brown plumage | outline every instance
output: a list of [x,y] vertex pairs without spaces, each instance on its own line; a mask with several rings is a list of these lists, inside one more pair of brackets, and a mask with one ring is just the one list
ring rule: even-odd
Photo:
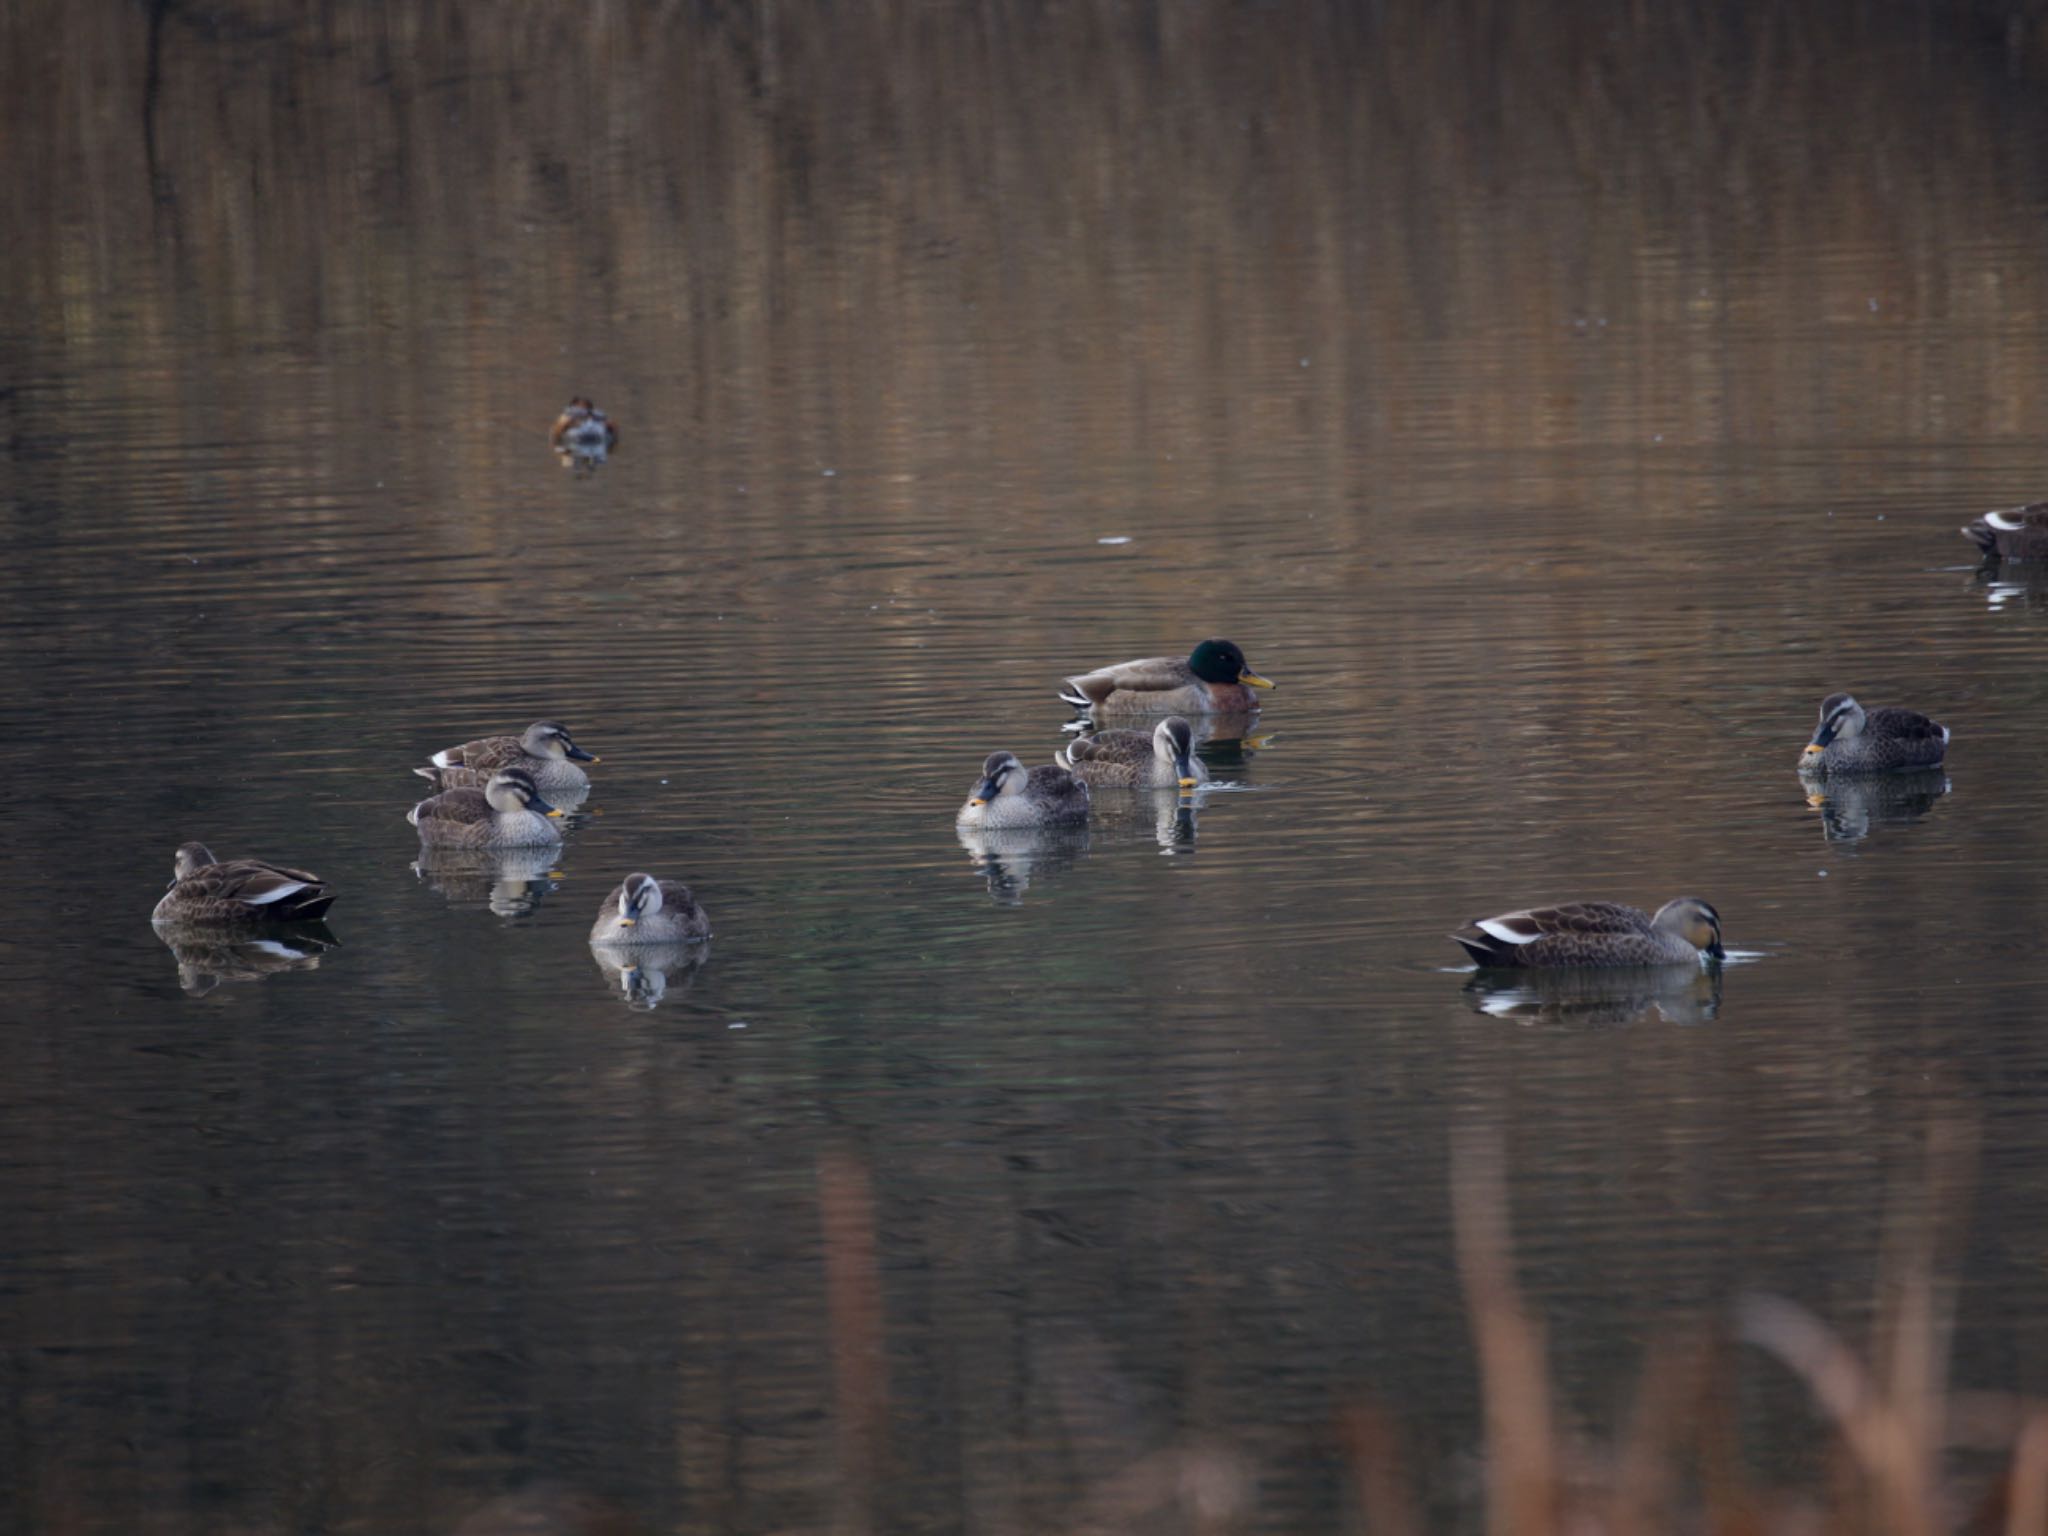
[[658,879],[643,873],[634,873],[606,897],[588,939],[594,945],[655,945],[702,940],[712,937],[708,916],[695,900],[691,888],[679,881]]
[[[523,734],[485,737],[431,754],[430,767],[438,769],[461,768],[479,770],[487,774],[503,767],[525,771],[543,792],[585,787],[590,780],[578,763],[595,763],[601,759],[576,745],[566,727],[555,721],[541,720],[530,725]],[[445,786],[451,788],[482,787],[477,785],[458,783]],[[427,769],[414,769],[416,773],[432,778]]]
[[1168,716],[1151,731],[1111,730],[1073,739],[1056,758],[1059,763],[1092,787],[1192,788],[1209,779],[1208,769],[1193,754],[1192,727],[1184,717]]
[[1961,533],[1976,544],[1983,555],[2004,560],[2048,560],[2048,502],[2040,502],[1986,513],[1961,529]]
[[1130,661],[1067,677],[1059,696],[1063,701],[1088,710],[1098,720],[1112,716],[1185,715],[1252,712],[1259,708],[1258,691],[1276,686],[1252,670],[1239,646],[1226,639],[1211,639],[1200,642],[1186,659],[1159,657]]
[[463,788],[448,791],[417,803],[407,814],[426,846],[471,849],[551,845],[561,840],[555,819],[562,813],[541,798],[530,775],[519,769],[499,769],[483,790]]
[[178,848],[174,861],[174,879],[152,914],[152,921],[167,924],[239,925],[262,923],[314,921],[323,917],[335,900],[320,877],[310,872],[255,859],[217,860],[203,844],[191,841]]
[[1876,773],[1937,767],[1943,763],[1950,730],[1913,709],[1885,707],[1867,711],[1848,693],[1834,693],[1822,701],[1818,726],[1796,765],[1803,774],[1818,775]]
[[1476,920],[1451,935],[1479,965],[1509,967],[1618,966],[1695,963],[1724,956],[1717,911],[1699,898],[1683,897],[1666,903],[1653,917],[1636,908],[1612,902],[1583,902],[1519,911]]

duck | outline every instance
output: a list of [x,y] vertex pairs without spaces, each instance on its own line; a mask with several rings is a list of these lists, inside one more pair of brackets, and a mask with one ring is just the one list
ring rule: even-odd
[[2039,502],[2021,506],[1988,512],[1960,529],[1961,534],[1977,544],[1983,556],[1993,559],[2020,561],[2048,559],[2048,502]]
[[213,925],[316,921],[324,917],[335,898],[319,875],[253,858],[219,861],[202,842],[184,842],[174,853],[174,878],[152,914],[153,923]]
[[1066,768],[1051,763],[1027,770],[1012,752],[998,751],[986,757],[981,778],[958,814],[957,825],[972,828],[1011,828],[1077,826],[1086,823],[1090,806],[1089,786]]
[[617,427],[588,397],[574,396],[565,406],[552,427],[550,436],[553,448],[589,451],[615,448],[619,436]]
[[1940,767],[1952,732],[1923,714],[1909,709],[1889,707],[1866,711],[1849,693],[1838,692],[1821,701],[1819,724],[1796,765],[1802,773],[1815,775],[1872,773]]
[[580,763],[598,763],[601,759],[576,745],[566,727],[556,721],[540,720],[529,726],[523,734],[485,737],[433,753],[427,766],[412,770],[443,788],[483,787],[479,785],[445,783],[435,771],[458,768],[478,769],[487,774],[501,768],[516,768],[526,773],[541,792],[556,792],[585,787],[590,782]]
[[1185,660],[1165,657],[1134,660],[1067,677],[1058,697],[1075,707],[1090,710],[1096,719],[1120,715],[1243,713],[1258,710],[1258,690],[1271,690],[1278,685],[1253,671],[1240,647],[1229,639],[1213,638],[1200,641]]
[[417,803],[406,816],[416,827],[424,846],[468,849],[541,846],[559,843],[562,835],[555,822],[563,813],[543,800],[531,775],[519,768],[503,768],[494,773],[486,789],[452,789]]
[[1134,730],[1111,730],[1077,738],[1056,755],[1056,762],[1091,787],[1194,788],[1208,781],[1210,772],[1193,753],[1193,730],[1186,718],[1174,715],[1161,720],[1150,734]]
[[708,916],[685,884],[638,872],[631,874],[605,898],[589,936],[590,944],[616,946],[671,944],[710,939],[712,932]]
[[1482,967],[1644,966],[1689,963],[1702,965],[1725,958],[1719,914],[1707,901],[1687,896],[1668,901],[1652,916],[1632,906],[1602,901],[1581,902],[1517,911],[1480,919],[1449,935]]

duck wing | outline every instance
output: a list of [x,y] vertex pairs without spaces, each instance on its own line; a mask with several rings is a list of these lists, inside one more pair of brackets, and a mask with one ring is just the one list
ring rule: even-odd
[[1030,798],[1050,807],[1085,812],[1091,802],[1087,784],[1063,767],[1049,764],[1031,768],[1027,781],[1027,793]]
[[1114,692],[1152,693],[1169,691],[1186,686],[1194,677],[1184,658],[1156,657],[1124,662],[1066,678],[1060,696],[1064,701],[1083,706],[1100,703]]
[[461,788],[448,791],[419,802],[413,809],[409,818],[418,827],[432,822],[448,825],[467,825],[490,821],[494,814],[483,791],[472,788]]
[[1918,711],[1896,707],[1882,707],[1867,711],[1865,730],[1870,735],[1911,743],[1946,743],[1950,735],[1949,730]]
[[1516,964],[1520,948],[1546,938],[1646,933],[1651,925],[1649,916],[1637,908],[1610,902],[1579,902],[1519,911],[1477,919],[1451,935],[1481,965]]
[[1137,767],[1148,763],[1154,755],[1153,739],[1150,733],[1128,730],[1113,730],[1074,738],[1064,749],[1069,765],[1082,763],[1115,764]]
[[311,920],[324,915],[334,900],[319,876],[306,871],[253,859],[239,859],[207,866],[183,882],[202,898],[245,906],[282,921]]
[[429,762],[436,767],[470,767],[488,772],[504,766],[517,765],[525,756],[521,739],[515,736],[500,735],[470,741],[433,754]]

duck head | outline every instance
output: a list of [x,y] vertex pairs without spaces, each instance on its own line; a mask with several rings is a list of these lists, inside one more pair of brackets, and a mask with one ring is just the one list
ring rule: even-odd
[[1213,638],[1200,642],[1189,655],[1188,665],[1196,677],[1209,684],[1239,684],[1262,689],[1275,688],[1274,683],[1251,670],[1242,650],[1232,640]]

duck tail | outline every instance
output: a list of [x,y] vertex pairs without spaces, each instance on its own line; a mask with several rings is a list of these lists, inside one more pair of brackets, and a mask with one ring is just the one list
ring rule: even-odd
[[1503,945],[1491,936],[1475,928],[1469,928],[1463,931],[1450,933],[1449,937],[1463,947],[1473,961],[1481,967],[1497,966],[1504,963]]
[[417,803],[407,812],[406,819],[416,827],[419,823],[420,813],[426,802],[422,801]]
[[1958,530],[1963,536],[1972,540],[1984,555],[1994,555],[1997,551],[1997,540],[1996,531],[1986,518],[1980,517],[1971,523],[1963,526]]
[[1067,686],[1059,691],[1058,696],[1060,700],[1077,708],[1085,709],[1091,707],[1094,701],[1073,681],[1068,679]]
[[1054,761],[1058,766],[1071,772],[1075,766],[1065,745],[1055,751]]

